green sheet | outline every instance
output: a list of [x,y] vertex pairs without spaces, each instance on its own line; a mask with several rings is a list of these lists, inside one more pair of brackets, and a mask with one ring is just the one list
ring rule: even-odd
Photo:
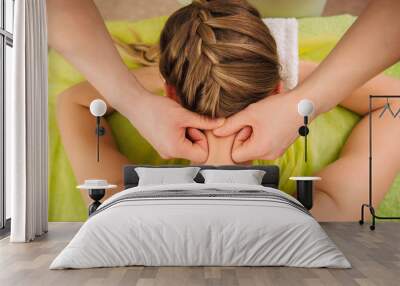
[[[79,73],[53,50],[49,50],[49,131],[50,135],[49,216],[49,221],[84,221],[87,217],[87,211],[79,192],[75,188],[77,183],[62,144],[57,125],[55,114],[55,104],[57,95],[68,88],[84,80],[83,76]],[[337,159],[341,149],[352,129],[359,120],[357,115],[340,107],[318,117],[311,124],[309,160],[305,165],[303,158],[303,140],[297,140],[286,152],[282,157],[274,161],[255,160],[253,164],[267,164],[271,163],[279,165],[281,170],[280,188],[289,193],[293,193],[295,188],[293,182],[287,179],[291,176],[310,175]],[[335,45],[349,26],[354,22],[355,17],[344,15],[340,16],[317,18],[305,18],[299,20],[299,53],[301,59],[319,62],[324,58]],[[107,117],[119,148],[132,162],[146,164],[187,164],[185,160],[162,160],[148,143],[143,139],[129,122],[117,112]],[[152,44],[156,43],[167,17],[161,17],[137,22],[119,21],[107,23],[107,27],[113,36],[126,43],[141,42]],[[399,205],[400,199],[400,179],[398,176],[379,208],[379,212],[384,215],[400,215]],[[400,65],[398,64],[385,71],[389,75],[400,78]],[[122,56],[127,66],[132,69],[140,67],[136,63]]]

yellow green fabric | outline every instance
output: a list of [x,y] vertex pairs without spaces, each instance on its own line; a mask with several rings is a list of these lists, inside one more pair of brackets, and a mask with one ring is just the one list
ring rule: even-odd
[[[59,55],[54,50],[50,50],[48,55],[49,63],[49,132],[50,136],[49,221],[84,221],[87,217],[87,210],[79,193],[75,187],[77,183],[62,144],[57,125],[55,113],[55,106],[57,95],[74,85],[86,79]],[[255,160],[253,164],[277,164],[281,171],[280,189],[293,194],[295,185],[287,179],[291,176],[308,175],[314,173],[335,160],[352,129],[359,120],[357,115],[340,107],[338,107],[319,117],[311,123],[309,141],[309,159],[306,165],[303,159],[304,154],[303,140],[297,140],[286,152],[282,157],[274,161]],[[355,17],[344,15],[335,17],[307,18],[299,19],[299,50],[300,58],[304,60],[321,61],[335,45],[349,26],[354,22]],[[188,164],[186,160],[162,160],[157,153],[123,116],[116,112],[107,117],[120,151],[128,157],[133,163],[154,165],[165,164]],[[167,16],[135,22],[125,21],[106,22],[109,31],[113,36],[126,43],[141,42],[152,44],[156,43]],[[400,180],[398,177],[379,208],[380,213],[384,215],[399,213],[400,191]],[[400,65],[399,63],[386,71],[387,74],[400,78]],[[125,63],[131,69],[140,68],[138,64],[129,59],[123,57]],[[162,121],[158,127],[162,129]]]

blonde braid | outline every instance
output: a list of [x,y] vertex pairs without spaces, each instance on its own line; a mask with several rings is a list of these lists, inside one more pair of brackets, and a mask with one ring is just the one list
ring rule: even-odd
[[179,10],[170,17],[165,26],[160,39],[160,71],[168,83],[175,86],[179,97],[183,106],[200,114],[216,117],[227,116],[237,112],[252,103],[270,94],[280,80],[279,73],[279,64],[276,49],[276,44],[267,27],[263,24],[257,11],[244,0],[216,0],[212,1],[198,0]]
[[128,58],[144,66],[154,66],[158,65],[159,59],[159,49],[158,45],[151,45],[140,43],[140,42],[132,44],[127,44],[115,37],[112,38],[116,47],[120,54],[124,58]]

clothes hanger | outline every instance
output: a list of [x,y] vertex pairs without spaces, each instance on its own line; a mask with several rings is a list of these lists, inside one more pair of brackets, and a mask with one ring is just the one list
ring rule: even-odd
[[386,111],[387,110],[389,111],[393,118],[394,118],[399,114],[400,110],[400,108],[395,114],[391,108],[389,101],[389,98],[385,98],[387,99],[387,102],[384,106],[384,108],[379,116],[380,119],[384,114]]
[[397,117],[400,113],[400,107],[399,109],[394,116],[395,117]]

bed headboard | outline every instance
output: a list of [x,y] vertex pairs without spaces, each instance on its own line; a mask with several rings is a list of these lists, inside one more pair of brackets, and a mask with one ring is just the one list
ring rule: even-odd
[[[202,169],[210,169],[233,170],[240,170],[253,169],[262,170],[266,172],[263,178],[262,183],[263,186],[275,188],[277,189],[279,184],[279,167],[275,165],[253,166],[228,165],[224,166],[219,166],[197,165]],[[135,187],[138,185],[139,178],[135,170],[136,167],[142,167],[157,168],[161,167],[166,168],[170,168],[187,167],[180,165],[163,165],[159,166],[149,165],[126,165],[123,170],[124,178],[124,189]],[[198,173],[194,180],[199,183],[203,183],[204,179],[200,173]]]

